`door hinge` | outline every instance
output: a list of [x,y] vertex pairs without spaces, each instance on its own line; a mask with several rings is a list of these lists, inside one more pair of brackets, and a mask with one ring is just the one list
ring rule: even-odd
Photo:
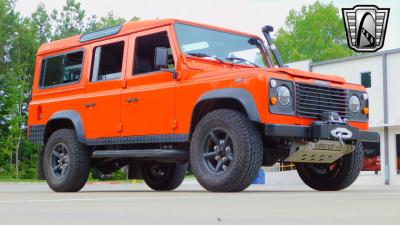
[[117,130],[117,132],[122,132],[123,130],[123,124],[122,123],[118,123]]
[[175,129],[177,128],[177,121],[178,120],[174,119],[172,121],[172,128]]

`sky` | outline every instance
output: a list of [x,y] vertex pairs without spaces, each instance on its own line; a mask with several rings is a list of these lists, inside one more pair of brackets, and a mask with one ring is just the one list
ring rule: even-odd
[[[138,15],[141,19],[170,18],[174,18],[187,20],[220,26],[262,36],[261,31],[261,27],[268,24],[274,26],[276,30],[280,27],[284,26],[285,19],[291,9],[298,10],[305,4],[312,4],[315,0],[243,0],[136,0],[111,0],[106,1],[96,0],[81,0],[81,5],[88,15],[105,16],[109,11],[113,11],[114,15],[128,19]],[[396,48],[400,48],[400,26],[395,22],[400,21],[400,0],[361,1],[353,0],[334,0],[333,2],[339,9],[344,8],[350,8],[358,4],[376,4],[381,8],[386,7],[391,8],[385,42],[383,50]],[[50,13],[54,9],[62,10],[61,9],[66,0],[17,0],[17,10],[21,12],[24,16],[29,16],[40,2],[43,2]],[[328,0],[319,0],[322,2],[332,2]]]

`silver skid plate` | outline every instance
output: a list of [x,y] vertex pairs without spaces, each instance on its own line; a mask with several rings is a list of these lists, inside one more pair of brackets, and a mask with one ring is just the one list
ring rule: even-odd
[[308,142],[301,144],[297,143],[293,143],[291,150],[291,155],[283,161],[290,162],[297,162],[318,163],[332,163],[347,154],[351,153],[353,150],[353,146],[345,144],[341,146],[340,142],[336,141],[324,140],[316,142]]

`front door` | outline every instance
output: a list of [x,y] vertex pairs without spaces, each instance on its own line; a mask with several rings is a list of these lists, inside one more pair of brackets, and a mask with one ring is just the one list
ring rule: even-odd
[[93,44],[91,50],[91,64],[92,65],[86,89],[87,93],[85,101],[85,106],[88,112],[89,125],[89,129],[86,133],[86,138],[91,139],[109,137],[116,137],[120,136],[122,131],[121,116],[121,94],[126,65],[126,56],[128,47],[128,37],[121,37]]
[[171,37],[169,27],[164,27],[137,33],[132,36],[128,64],[129,72],[126,77],[126,88],[122,91],[121,104],[122,110],[123,136],[138,136],[149,135],[170,134],[174,134],[175,125],[174,121],[175,115],[175,92],[176,82],[172,73],[164,70],[168,68],[158,68],[154,66],[154,56],[156,47],[164,47],[168,48],[169,54],[168,65],[169,69],[174,69],[176,60],[172,44],[168,38]]

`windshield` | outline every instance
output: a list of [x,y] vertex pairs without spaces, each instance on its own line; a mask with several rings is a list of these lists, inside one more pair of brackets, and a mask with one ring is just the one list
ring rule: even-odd
[[265,61],[260,49],[255,44],[254,38],[246,36],[240,35],[214,30],[189,25],[177,23],[175,25],[176,33],[181,51],[186,55],[190,55],[195,56],[221,60],[232,63],[250,66],[266,67]]

